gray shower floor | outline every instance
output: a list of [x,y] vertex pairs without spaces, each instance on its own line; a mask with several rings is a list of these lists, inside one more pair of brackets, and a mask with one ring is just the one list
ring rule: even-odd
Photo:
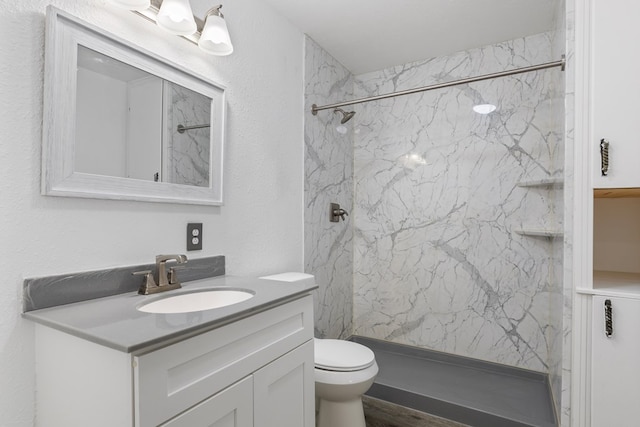
[[369,396],[476,427],[507,427],[528,426],[551,427],[556,426],[548,380],[545,374],[443,353],[416,348],[363,337],[354,336],[352,340],[373,349],[380,370],[374,384],[368,392]]

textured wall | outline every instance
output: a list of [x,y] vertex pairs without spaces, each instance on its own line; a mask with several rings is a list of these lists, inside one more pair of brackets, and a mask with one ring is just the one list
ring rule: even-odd
[[[258,275],[303,269],[303,132],[300,114],[303,104],[303,35],[259,0],[225,3],[225,14],[236,50],[232,56],[220,58],[202,54],[197,47],[178,37],[169,35],[133,14],[114,7],[104,0],[75,1],[69,0],[24,0],[19,2],[0,0],[0,115],[3,119],[0,128],[0,258],[4,261],[0,300],[0,426],[27,427],[34,424],[34,353],[32,325],[20,317],[23,278],[151,262],[158,253],[185,252],[186,222],[204,222],[204,250],[190,254],[193,258],[222,254],[227,255],[227,273],[238,275]],[[50,2],[83,19],[213,80],[227,86],[228,116],[225,161],[225,206],[217,207],[45,197],[40,195],[40,168],[45,8]],[[200,17],[212,4],[203,0],[190,0],[194,10]],[[284,120],[285,111],[298,120]]]
[[[561,228],[554,204],[554,190],[547,188],[522,188],[515,185],[520,181],[561,176],[563,164],[558,139],[562,137],[561,119],[557,120],[559,102],[554,81],[559,68],[359,105],[355,119],[360,131],[355,137],[354,330],[357,334],[548,372],[551,362],[557,365],[557,357],[550,358],[550,349],[561,332],[560,320],[551,323],[550,302],[561,293],[554,270],[552,239],[520,235],[513,231],[520,228]],[[550,61],[552,35],[544,34],[357,76],[355,97],[373,95]],[[477,115],[470,107],[481,102],[493,102],[499,108],[490,115]]]
[[[305,172],[305,271],[315,275],[319,289],[315,294],[315,336],[326,338],[343,338],[351,335],[352,326],[353,220],[353,131],[351,123],[347,123],[347,134],[339,133],[335,127],[340,123],[339,116],[330,110],[321,111],[314,117],[310,112],[311,104],[326,105],[352,97],[353,77],[343,66],[330,56],[307,36],[305,46]],[[331,202],[338,203],[352,215],[345,221],[337,223],[329,222],[329,206]]]

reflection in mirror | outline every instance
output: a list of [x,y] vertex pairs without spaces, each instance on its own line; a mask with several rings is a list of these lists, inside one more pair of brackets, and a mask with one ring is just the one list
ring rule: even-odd
[[168,112],[164,129],[165,162],[163,166],[165,181],[178,184],[201,186],[205,187],[209,186],[210,133],[211,111],[211,99],[205,96],[173,83],[165,82],[165,108]]
[[75,171],[83,173],[205,187],[209,186],[210,179],[209,175],[211,110],[212,99],[80,45],[78,51],[76,110],[76,136]]

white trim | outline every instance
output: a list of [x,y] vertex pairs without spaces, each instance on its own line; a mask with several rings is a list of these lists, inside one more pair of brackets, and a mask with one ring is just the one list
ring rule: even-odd
[[591,364],[591,319],[592,299],[590,295],[584,295],[575,293],[573,300],[574,306],[573,324],[574,328],[573,333],[572,365],[571,404],[571,426],[576,427],[591,427],[591,415],[590,411],[591,403],[591,384],[590,380]]
[[574,59],[575,81],[575,130],[574,137],[573,182],[574,202],[572,207],[573,217],[573,300],[571,390],[571,427],[590,427],[591,423],[590,411],[591,395],[590,391],[591,321],[591,296],[578,293],[578,289],[592,289],[593,253],[592,243],[593,235],[593,208],[590,140],[591,140],[589,103],[591,95],[590,40],[591,7],[590,0],[575,0],[575,55]]
[[627,292],[620,290],[606,290],[602,289],[580,288],[576,288],[576,294],[583,295],[593,296],[595,295],[613,297],[617,297],[631,299],[640,299],[640,294],[631,292]]

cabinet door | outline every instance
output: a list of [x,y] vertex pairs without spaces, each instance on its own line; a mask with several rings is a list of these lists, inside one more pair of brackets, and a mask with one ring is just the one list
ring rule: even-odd
[[313,341],[309,341],[261,369],[254,374],[254,427],[313,427],[315,423],[315,413],[314,358]]
[[[592,8],[591,47],[592,96],[591,103],[593,131],[590,143],[594,150],[594,188],[611,188],[640,187],[640,85],[637,80],[640,75],[640,55],[636,54],[640,37],[640,29],[637,20],[640,15],[640,2],[624,0],[590,0]],[[602,176],[601,172],[600,139],[606,139],[610,142],[609,155],[609,171],[607,176]]]
[[162,427],[253,427],[253,382],[251,376],[231,386],[169,421],[161,425]]
[[[634,299],[594,296],[593,301],[592,336],[592,423],[592,427],[637,427],[640,419],[640,300]],[[611,304],[612,335],[608,338],[605,333],[605,303],[608,299]]]

